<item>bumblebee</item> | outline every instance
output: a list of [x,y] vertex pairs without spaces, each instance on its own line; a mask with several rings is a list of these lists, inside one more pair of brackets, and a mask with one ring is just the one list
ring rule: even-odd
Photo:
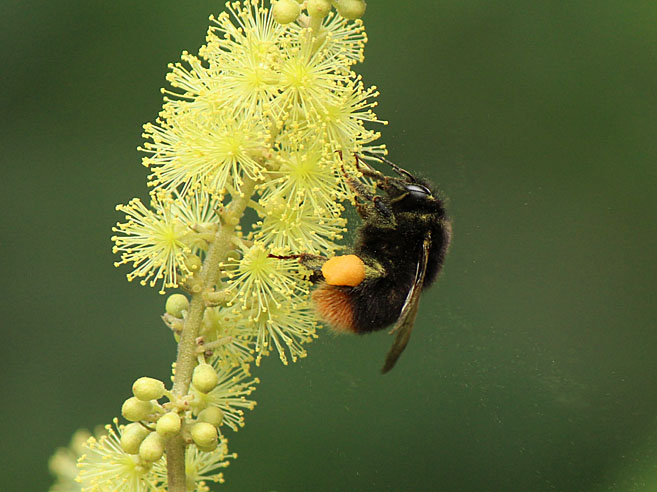
[[363,176],[370,178],[383,193],[376,194],[343,170],[347,184],[354,194],[355,207],[363,222],[358,230],[351,254],[328,258],[307,254],[287,256],[280,258],[298,258],[300,263],[312,271],[311,281],[317,285],[312,294],[312,299],[319,316],[337,331],[361,334],[381,330],[395,323],[389,334],[397,335],[382,367],[382,374],[393,368],[409,341],[418,309],[421,291],[433,283],[442,267],[451,238],[451,226],[441,201],[428,183],[386,159],[368,153],[367,155],[389,165],[399,177],[389,177],[374,169],[356,155],[356,166]]

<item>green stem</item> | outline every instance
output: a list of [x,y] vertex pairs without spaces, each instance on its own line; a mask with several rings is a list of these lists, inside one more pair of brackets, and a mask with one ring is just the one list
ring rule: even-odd
[[[192,295],[189,308],[179,342],[172,393],[175,399],[183,397],[188,393],[193,371],[197,363],[196,342],[206,306],[203,293],[212,289],[216,284],[221,273],[220,263],[226,259],[227,255],[233,248],[233,241],[235,230],[250,200],[255,188],[255,181],[246,179],[241,188],[240,196],[235,196],[222,214],[222,225],[215,235],[214,240],[210,245],[199,276],[201,288]],[[185,446],[182,435],[178,434],[169,440],[166,448],[169,492],[186,492],[185,455]]]

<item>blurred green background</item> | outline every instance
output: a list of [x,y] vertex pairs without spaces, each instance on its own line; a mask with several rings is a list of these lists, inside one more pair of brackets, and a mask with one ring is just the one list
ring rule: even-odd
[[[225,491],[631,491],[657,491],[657,104],[657,3],[653,1],[370,1],[366,19],[370,41],[361,71],[366,81],[380,87],[378,114],[391,123],[382,131],[392,159],[432,180],[446,193],[454,223],[454,243],[441,281],[424,295],[413,340],[395,370],[384,377],[378,371],[392,339],[383,333],[364,337],[336,337],[326,331],[303,361],[285,368],[273,357],[254,373],[262,380],[245,428],[231,437],[231,448],[241,456],[227,469]],[[50,483],[46,460],[56,447],[67,444],[73,430],[111,421],[135,378],[144,375],[166,378],[176,349],[159,318],[164,299],[153,290],[125,282],[125,270],[114,269],[109,230],[118,217],[113,205],[147,193],[138,151],[142,123],[153,120],[159,109],[167,62],[177,60],[182,50],[196,51],[204,39],[208,14],[222,10],[221,1],[0,1],[2,207],[0,253],[4,283],[1,307],[0,380],[2,434],[0,476],[4,491],[46,490]]]

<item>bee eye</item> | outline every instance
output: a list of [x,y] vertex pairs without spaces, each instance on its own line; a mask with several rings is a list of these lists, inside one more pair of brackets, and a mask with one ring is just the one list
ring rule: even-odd
[[423,198],[432,194],[429,189],[422,185],[416,184],[410,184],[406,185],[406,189],[413,197],[418,198]]

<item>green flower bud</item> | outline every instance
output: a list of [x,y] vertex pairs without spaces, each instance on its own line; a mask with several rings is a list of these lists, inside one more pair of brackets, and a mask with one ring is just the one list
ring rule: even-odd
[[222,410],[216,407],[208,407],[200,412],[198,416],[198,421],[203,422],[210,423],[216,427],[220,426],[223,420],[224,414]]
[[207,452],[211,452],[215,450],[218,446],[218,441],[214,441],[213,443],[208,446],[201,446],[197,444],[196,446],[200,451]]
[[[226,256],[227,260],[240,260],[241,258],[241,254],[234,250],[231,250]],[[233,266],[234,268],[234,265],[228,264],[225,266],[229,267]]]
[[357,19],[362,18],[365,12],[366,8],[366,4],[364,0],[338,0],[337,5],[337,9],[339,14],[346,19],[353,20]]
[[318,17],[323,18],[328,14],[331,9],[331,4],[330,0],[308,0],[306,8],[309,15],[313,17]]
[[192,383],[197,390],[203,393],[207,393],[216,387],[218,380],[218,375],[212,366],[206,363],[202,363],[197,365],[193,372],[192,379]]
[[187,310],[189,306],[189,300],[185,295],[181,294],[173,294],[168,297],[165,305],[165,309],[167,313],[177,318],[183,318],[183,311]]
[[143,401],[135,397],[131,397],[124,402],[121,410],[123,417],[130,421],[135,422],[146,419],[152,412],[153,406],[150,401]]
[[151,433],[144,439],[139,448],[139,456],[145,461],[150,462],[154,462],[160,459],[163,455],[165,447],[164,440],[157,432]]
[[138,454],[140,446],[143,441],[148,435],[151,432],[139,423],[131,423],[126,426],[121,434],[120,443],[123,450],[128,454]]
[[216,447],[218,436],[217,430],[215,426],[209,423],[203,422],[197,422],[191,428],[191,436],[196,445],[204,449],[214,446]]
[[287,24],[293,22],[298,18],[301,9],[299,4],[294,0],[280,0],[273,5],[272,10],[273,16],[276,21],[281,24]]
[[200,271],[200,270],[202,266],[202,260],[196,255],[191,255],[186,258],[185,259],[185,265],[190,272],[194,273]]
[[181,421],[180,416],[176,413],[167,413],[162,416],[158,420],[156,425],[156,429],[157,433],[163,437],[167,437],[175,434],[180,431],[181,427]]
[[165,392],[165,387],[163,382],[153,378],[145,377],[141,377],[135,381],[132,387],[133,394],[140,400],[145,401],[156,400],[162,397]]

